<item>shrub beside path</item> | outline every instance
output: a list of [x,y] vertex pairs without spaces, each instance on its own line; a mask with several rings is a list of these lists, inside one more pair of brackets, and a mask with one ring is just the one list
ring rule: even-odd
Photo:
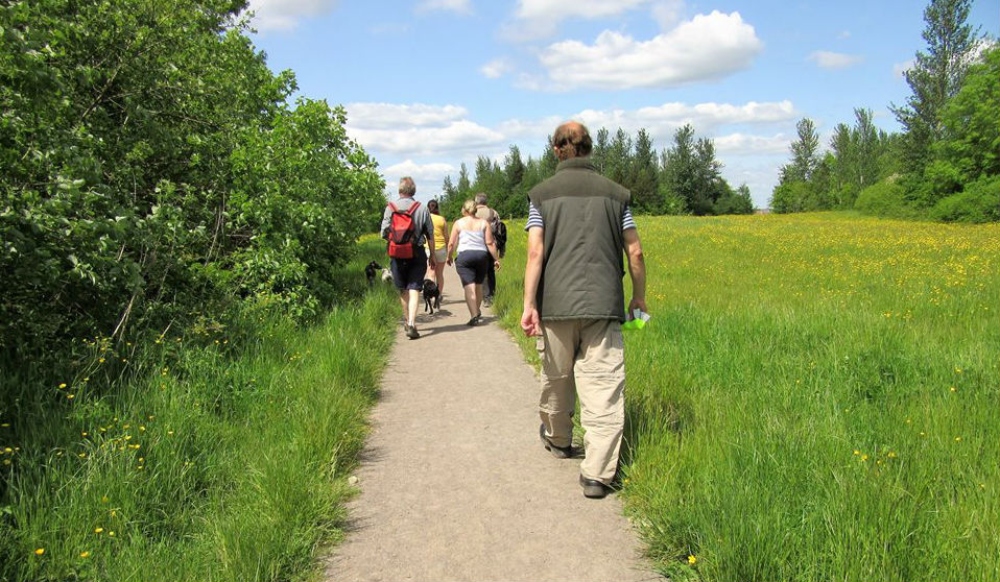
[[578,481],[579,459],[557,460],[544,450],[538,437],[537,378],[533,368],[524,361],[519,349],[487,309],[481,326],[467,327],[469,317],[454,268],[446,268],[446,292],[441,310],[429,316],[421,308],[417,323],[422,338],[408,341],[401,328],[382,382],[381,397],[372,414],[372,429],[356,475],[361,493],[348,505],[348,536],[327,560],[326,581],[533,581],[633,581],[662,580],[642,558],[642,548],[615,495],[602,500],[585,499]]

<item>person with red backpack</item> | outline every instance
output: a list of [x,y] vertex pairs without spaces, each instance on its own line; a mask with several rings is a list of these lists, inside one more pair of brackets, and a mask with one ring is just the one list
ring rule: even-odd
[[[418,339],[420,335],[415,326],[415,320],[420,301],[420,294],[428,267],[434,268],[435,264],[433,225],[428,210],[414,199],[416,188],[414,180],[407,176],[400,179],[398,191],[400,197],[386,206],[380,229],[383,237],[388,241],[388,252],[390,259],[390,268],[395,286],[399,292],[404,319],[404,331],[409,339]],[[425,241],[429,248],[429,252],[424,247]]]

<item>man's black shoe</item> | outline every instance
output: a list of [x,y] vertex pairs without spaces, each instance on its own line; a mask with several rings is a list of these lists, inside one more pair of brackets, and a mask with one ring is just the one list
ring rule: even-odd
[[588,498],[600,499],[605,497],[610,493],[611,488],[598,480],[588,479],[581,475],[580,478],[580,483],[583,489],[584,496]]
[[545,425],[541,423],[539,433],[545,449],[551,453],[555,457],[561,459],[571,458],[573,456],[572,445],[564,447],[559,447],[554,445],[545,434]]
[[408,325],[409,324],[404,324],[405,333],[409,339],[417,339],[421,337],[419,333],[414,326]]

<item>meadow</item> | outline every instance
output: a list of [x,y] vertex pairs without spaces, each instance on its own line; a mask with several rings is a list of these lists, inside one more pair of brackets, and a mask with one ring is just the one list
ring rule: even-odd
[[[1000,578],[1000,225],[962,226],[879,220],[838,213],[711,218],[638,217],[648,268],[650,325],[626,334],[628,420],[620,493],[658,568],[675,581],[988,580]],[[22,374],[0,377],[0,389],[20,393],[16,408],[0,411],[0,580],[301,580],[313,578],[325,547],[342,537],[343,504],[356,491],[346,481],[360,451],[395,327],[399,303],[386,285],[364,293],[363,265],[385,252],[379,240],[367,237],[357,258],[335,277],[348,285],[344,296],[358,297],[306,330],[249,309],[241,321],[161,337],[153,346],[120,346],[98,339],[84,341],[78,375],[33,385],[45,372],[22,365]],[[536,352],[519,330],[524,260],[523,223],[513,221],[494,307],[532,362]],[[122,377],[120,363],[138,351],[161,358]]]
[[[653,318],[644,330],[626,332],[628,429],[621,494],[660,568],[675,580],[742,581],[919,580],[948,581],[1000,579],[1000,257],[1000,225],[962,226],[869,219],[850,214],[818,214],[704,218],[667,217],[638,219],[648,270],[648,306]],[[512,236],[500,281],[505,324],[514,327],[520,311],[524,237]]]

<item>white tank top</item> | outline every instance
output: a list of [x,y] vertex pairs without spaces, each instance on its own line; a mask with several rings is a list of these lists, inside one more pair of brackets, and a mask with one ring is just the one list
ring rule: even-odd
[[459,231],[459,238],[457,248],[458,253],[465,251],[489,251],[485,242],[485,227],[481,230],[470,230],[464,229]]

